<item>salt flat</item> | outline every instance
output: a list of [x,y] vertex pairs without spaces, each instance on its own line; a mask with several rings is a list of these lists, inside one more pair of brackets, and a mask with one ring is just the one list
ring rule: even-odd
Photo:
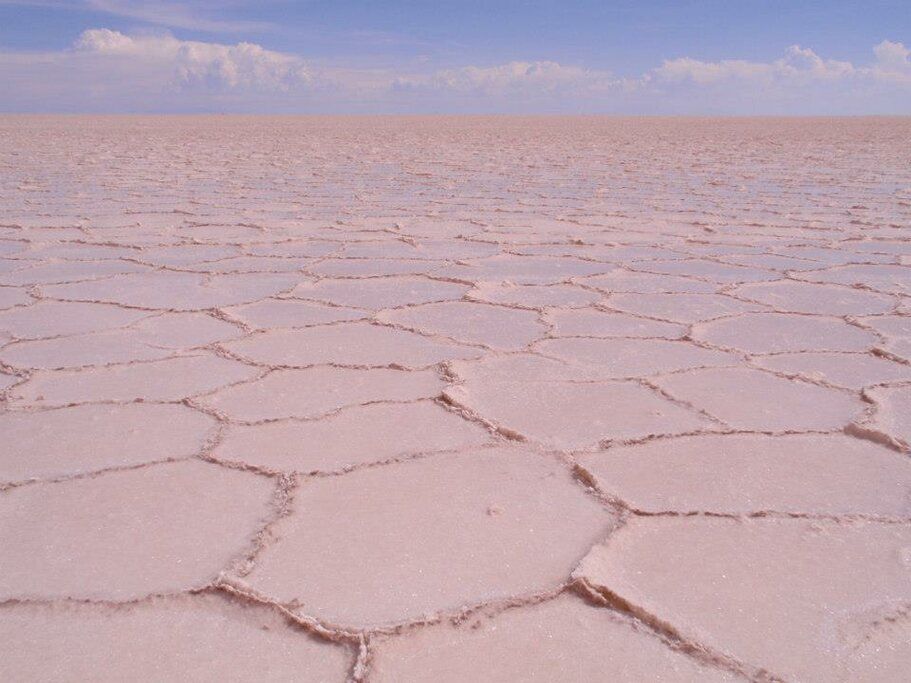
[[906,680],[911,649],[911,118],[791,119],[96,117],[0,116],[0,678],[7,680],[507,681]]

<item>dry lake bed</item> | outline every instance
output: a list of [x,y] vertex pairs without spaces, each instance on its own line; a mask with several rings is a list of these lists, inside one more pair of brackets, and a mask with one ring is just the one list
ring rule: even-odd
[[803,119],[58,117],[0,116],[0,680],[499,681],[903,681],[911,664],[911,118]]

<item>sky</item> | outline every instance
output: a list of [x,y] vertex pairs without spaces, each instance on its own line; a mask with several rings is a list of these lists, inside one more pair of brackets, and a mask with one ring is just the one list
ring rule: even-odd
[[179,113],[572,113],[720,115],[725,114],[911,114],[911,0],[822,1],[798,0],[373,0],[196,0],[188,2],[145,0],[0,0],[0,112]]

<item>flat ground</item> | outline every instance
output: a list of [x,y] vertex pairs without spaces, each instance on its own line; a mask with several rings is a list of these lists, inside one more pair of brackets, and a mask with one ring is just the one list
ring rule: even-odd
[[907,680],[911,651],[911,119],[692,120],[460,118],[6,118],[0,126],[0,680],[508,681]]

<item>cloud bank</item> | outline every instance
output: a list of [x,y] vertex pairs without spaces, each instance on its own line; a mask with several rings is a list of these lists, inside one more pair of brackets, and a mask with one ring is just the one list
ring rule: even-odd
[[707,62],[686,58],[667,60],[651,73],[659,79],[670,82],[689,81],[698,85],[710,85],[725,81],[768,84],[773,83],[792,83],[797,84],[815,82],[887,81],[907,85],[911,84],[911,63],[908,49],[901,43],[885,40],[873,48],[875,60],[871,66],[855,67],[851,62],[823,59],[812,50],[795,45],[788,48],[784,57],[769,63],[734,60]]
[[256,44],[244,42],[232,45],[194,41],[181,41],[169,35],[132,37],[119,32],[106,29],[91,29],[82,33],[74,46],[76,54],[135,63],[138,68],[150,66],[157,67],[166,78],[165,82],[156,84],[178,88],[235,89],[254,89],[272,91],[286,91],[310,82],[311,77],[302,60],[297,57],[267,50]]
[[512,111],[688,114],[911,113],[911,51],[900,42],[885,40],[872,48],[870,63],[860,65],[823,57],[807,47],[790,46],[780,58],[767,62],[740,60],[703,61],[689,57],[670,59],[637,77],[617,78],[607,71],[543,60],[416,70],[412,67],[386,68],[316,65],[296,55],[273,51],[251,42],[232,44],[182,40],[168,34],[135,36],[99,27],[83,32],[69,50],[43,53],[7,52],[0,55],[0,111],[132,111],[345,112]]
[[468,66],[455,69],[442,70],[435,73],[430,80],[430,86],[437,89],[461,92],[472,92],[490,94],[501,94],[518,91],[557,94],[555,93],[577,92],[579,88],[594,90],[610,87],[615,83],[608,72],[587,70],[576,66],[568,66],[550,61],[538,61],[532,62],[514,61],[506,64],[489,67]]

